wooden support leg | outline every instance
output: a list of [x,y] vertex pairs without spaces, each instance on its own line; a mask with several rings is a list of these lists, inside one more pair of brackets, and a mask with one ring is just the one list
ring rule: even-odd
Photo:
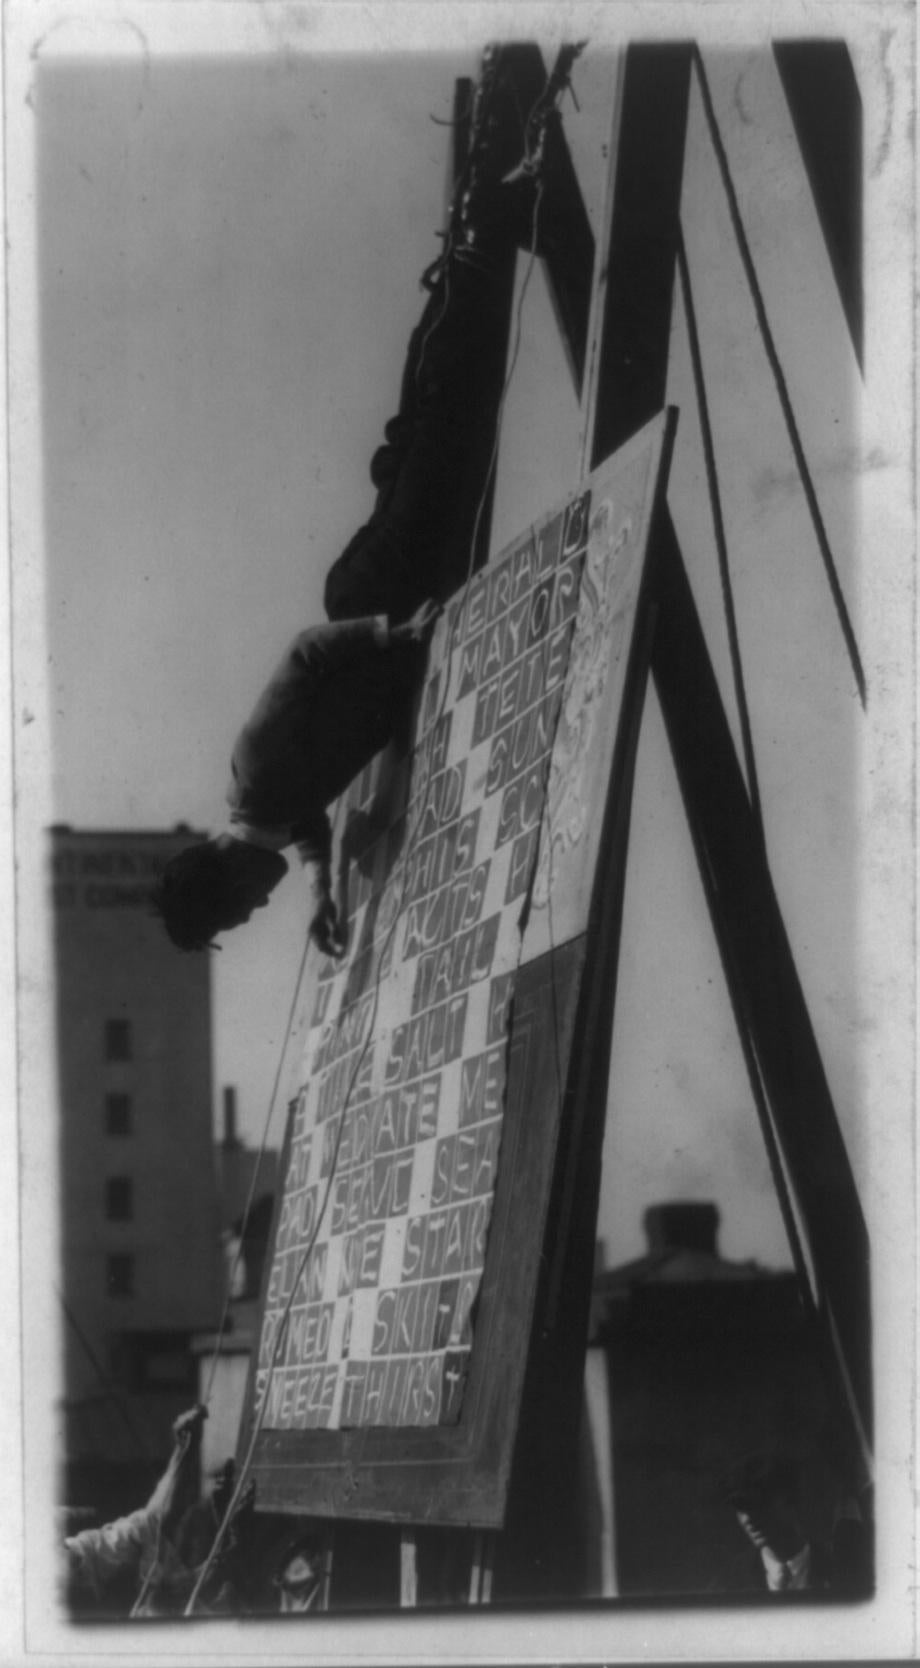
[[491,1603],[492,1581],[495,1544],[494,1535],[490,1533],[477,1532],[474,1537],[470,1579],[469,1600],[470,1606]]
[[796,1200],[819,1290],[819,1335],[831,1393],[839,1404],[842,1428],[851,1432],[855,1477],[868,1471],[872,1413],[869,1245],[861,1204],[814,1031],[696,608],[673,523],[662,522],[656,583],[658,614],[652,669],[758,1110],[762,1104]]
[[481,1589],[481,1603],[486,1604],[491,1603],[492,1591],[492,1586],[495,1552],[495,1535],[489,1531],[484,1537]]
[[331,1587],[334,1549],[334,1526],[330,1531],[322,1555],[322,1578],[317,1609],[324,1612],[328,1612],[330,1608]]
[[597,1578],[598,1592],[590,1596],[614,1598],[619,1596],[616,1555],[613,1462],[613,1446],[611,1430],[611,1394],[607,1356],[603,1348],[590,1347],[586,1353],[583,1462],[591,1466],[591,1477],[585,1480],[596,1487],[599,1507]]
[[416,1531],[409,1528],[401,1530],[400,1537],[400,1607],[405,1608],[415,1608],[418,1602],[418,1572]]
[[470,1605],[476,1605],[480,1604],[481,1590],[484,1535],[480,1532],[476,1532],[474,1536],[470,1577],[469,1600]]

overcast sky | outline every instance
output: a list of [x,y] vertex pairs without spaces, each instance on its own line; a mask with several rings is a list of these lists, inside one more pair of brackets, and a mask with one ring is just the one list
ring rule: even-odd
[[[43,375],[55,815],[77,827],[213,827],[221,820],[231,745],[266,677],[294,631],[321,618],[325,570],[372,505],[367,463],[397,396],[404,347],[420,306],[419,273],[437,251],[444,201],[446,138],[455,75],[471,68],[471,58],[394,57],[314,59],[259,54],[229,62],[63,63],[44,68],[38,83]],[[215,963],[217,1084],[238,1084],[244,1129],[261,1130],[308,917],[296,876],[245,934],[227,935]]]
[[[218,826],[233,739],[288,638],[321,615],[324,571],[372,505],[366,464],[397,396],[404,347],[422,302],[417,276],[439,247],[453,78],[475,70],[474,53],[320,57],[280,50],[224,59],[44,62],[37,83],[45,514],[53,736],[54,816],[78,827]],[[724,201],[695,98],[691,102],[684,223],[715,399],[715,417],[774,871],[848,1141],[860,1144],[853,1055],[859,1024],[852,918],[839,906],[853,886],[854,691],[727,222]],[[658,1197],[714,1197],[724,1212],[726,1252],[786,1263],[785,1243],[660,717],[651,696],[639,755],[601,1232],[615,1257],[641,1250],[641,1210]],[[776,74],[767,54],[709,56],[755,249],[847,589],[854,586],[852,492],[854,363]],[[214,956],[216,1085],[237,1084],[243,1130],[259,1138],[308,920],[301,886],[292,874],[269,909]],[[495,513],[499,545],[544,511],[578,478],[577,407],[538,270],[528,294],[522,354],[509,397]],[[738,726],[679,303],[669,397],[682,407],[671,501],[732,724]],[[580,109],[566,115],[589,209],[597,216],[610,114],[610,60],[594,53],[579,70]]]

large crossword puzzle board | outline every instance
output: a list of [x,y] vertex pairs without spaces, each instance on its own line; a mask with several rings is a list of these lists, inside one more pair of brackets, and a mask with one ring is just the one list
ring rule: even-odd
[[630,682],[635,685],[646,551],[670,425],[663,414],[588,480],[584,489],[495,558],[445,610],[432,639],[412,737],[375,759],[336,808],[335,847],[349,951],[341,964],[318,956],[305,995],[303,1060],[289,1119],[241,1451],[258,1425],[254,1462],[261,1503],[310,1512],[494,1523],[500,1519],[534,1297],[571,1036],[589,937],[590,899]]

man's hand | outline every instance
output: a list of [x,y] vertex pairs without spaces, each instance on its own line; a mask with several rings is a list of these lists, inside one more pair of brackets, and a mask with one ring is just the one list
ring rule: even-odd
[[427,599],[406,622],[391,628],[390,635],[392,643],[421,643],[427,639],[442,611],[441,605],[431,599]]
[[331,897],[327,894],[320,899],[309,928],[310,937],[322,953],[338,959],[344,955],[346,944],[345,934],[340,922],[337,909]]
[[204,1420],[208,1417],[207,1408],[200,1404],[178,1415],[172,1426],[173,1435],[177,1448],[185,1450],[194,1442],[200,1440]]

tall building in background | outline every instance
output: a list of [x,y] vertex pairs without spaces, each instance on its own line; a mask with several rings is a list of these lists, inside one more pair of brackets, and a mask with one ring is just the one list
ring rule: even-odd
[[68,1497],[94,1500],[117,1488],[113,1477],[157,1462],[168,1448],[170,1422],[195,1396],[195,1365],[189,1350],[190,1334],[216,1324],[221,1292],[220,1230],[212,1133],[211,986],[209,956],[178,953],[150,911],[150,890],[163,863],[189,842],[189,830],[180,826],[173,833],[84,831],[57,824],[51,830],[52,897],[55,938],[60,1125],[61,1286]]
[[237,1134],[236,1087],[229,1085],[223,1088],[223,1135],[215,1149],[221,1234],[227,1265],[231,1296],[234,1300],[255,1299],[259,1293],[279,1165],[279,1151],[269,1147],[251,1148]]
[[239,1136],[236,1091],[235,1086],[227,1085],[222,1090],[222,1109],[223,1121],[221,1138],[216,1146],[216,1157],[222,1229],[230,1230],[252,1211],[252,1207],[267,1195],[272,1196],[276,1185],[279,1160],[278,1149],[268,1147],[252,1148]]

